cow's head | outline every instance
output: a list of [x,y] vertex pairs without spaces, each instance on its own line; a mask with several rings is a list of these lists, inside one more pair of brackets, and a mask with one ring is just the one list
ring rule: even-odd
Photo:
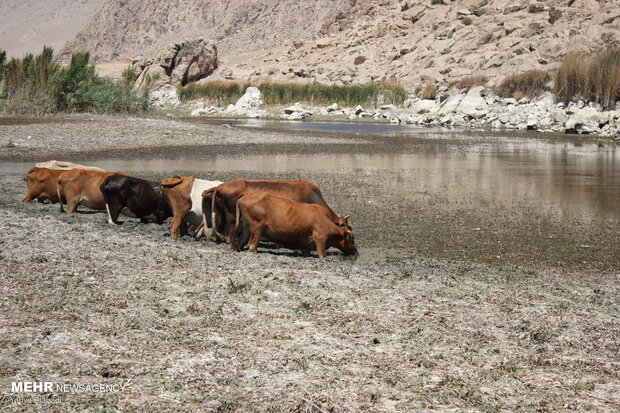
[[346,255],[353,255],[353,254],[357,255],[358,251],[354,240],[354,236],[352,231],[346,228],[342,228],[343,233],[342,234],[343,236],[341,241],[337,247]]
[[351,231],[352,229],[348,222],[348,218],[350,217],[350,213],[349,215],[342,216],[344,215],[339,215],[336,223],[339,227],[344,228],[345,228]]

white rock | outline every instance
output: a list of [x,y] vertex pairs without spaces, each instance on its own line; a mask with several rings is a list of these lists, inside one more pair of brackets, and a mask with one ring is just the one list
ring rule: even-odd
[[175,107],[181,104],[178,96],[176,87],[170,84],[166,84],[150,91],[148,95],[149,101],[149,105],[156,108],[164,108]]
[[259,89],[255,87],[248,87],[244,95],[239,98],[235,105],[236,108],[240,111],[253,109],[259,107],[263,103],[261,99],[261,93]]
[[338,110],[339,108],[338,104],[336,103],[334,103],[326,108],[325,108],[327,112],[333,112]]

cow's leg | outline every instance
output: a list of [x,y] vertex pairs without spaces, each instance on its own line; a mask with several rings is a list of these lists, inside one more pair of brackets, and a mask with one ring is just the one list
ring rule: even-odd
[[29,191],[26,195],[22,201],[22,202],[27,203],[31,201],[35,198],[34,193],[33,193]]
[[[69,198],[71,199],[67,199],[67,204],[66,213],[69,214],[76,212],[78,207],[79,201],[77,198]],[[62,202],[61,204],[61,209],[62,207]]]
[[181,228],[186,226],[183,215],[175,214],[169,226],[169,228],[170,234],[173,239],[177,239],[179,231]]
[[182,223],[180,227],[181,236],[187,236],[189,235],[188,228],[188,224],[183,217]]
[[316,247],[316,249],[320,258],[325,258],[326,256],[326,238],[322,236],[314,234],[313,237]]
[[195,233],[194,238],[197,242],[204,234],[206,237],[206,229],[203,222],[198,227]]
[[108,223],[112,225],[119,225],[118,218],[118,217],[120,213],[120,208],[119,208],[114,204],[116,203],[111,202],[110,204],[106,203],[106,211],[107,209],[109,220],[108,218]]
[[260,225],[255,225],[250,228],[251,235],[250,239],[248,243],[248,250],[254,253],[257,253],[257,250],[262,234],[264,228]]
[[303,257],[310,257],[311,253],[311,250],[308,248],[301,248],[301,252]]

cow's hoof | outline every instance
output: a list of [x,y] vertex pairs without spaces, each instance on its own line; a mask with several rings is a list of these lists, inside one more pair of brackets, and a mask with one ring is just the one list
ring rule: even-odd
[[108,220],[108,224],[115,226],[118,226],[119,224],[112,221],[113,220]]

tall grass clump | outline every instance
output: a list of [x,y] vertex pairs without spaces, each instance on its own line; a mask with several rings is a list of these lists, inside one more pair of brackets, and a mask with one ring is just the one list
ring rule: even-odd
[[566,56],[554,75],[553,91],[558,100],[566,102],[579,98],[589,101],[599,103],[605,110],[615,110],[615,102],[620,100],[620,49],[613,49],[591,54],[573,53]]
[[182,101],[187,101],[201,98],[220,106],[235,103],[245,92],[245,91],[251,84],[229,81],[210,81],[202,84],[192,84],[180,90],[179,97]]
[[549,73],[542,70],[532,70],[521,73],[514,74],[504,79],[495,90],[498,95],[505,98],[511,98],[520,99],[527,96],[527,97],[534,98],[539,96],[545,91],[547,87],[546,85],[550,78]]
[[[319,105],[337,103],[342,106],[364,105],[371,106],[376,106],[384,104],[402,104],[407,96],[405,89],[397,83],[388,83],[346,86],[327,85],[316,83],[304,84],[264,82],[255,85],[260,89],[262,100],[267,104],[290,104],[296,102],[300,102],[312,105]],[[234,103],[245,91],[252,84],[229,81],[214,81],[196,85],[190,85],[181,90],[180,95],[181,100],[185,101],[194,99],[203,98],[219,105]]]
[[39,55],[26,54],[23,58],[11,58],[3,67],[4,77],[1,97],[3,109],[12,112],[26,114],[38,114],[58,112],[93,112],[104,113],[145,111],[148,107],[148,97],[146,91],[132,91],[134,79],[127,72],[121,81],[117,82],[99,77],[95,72],[94,66],[88,64],[90,55],[86,52],[73,54],[70,65],[64,68],[53,61],[53,49],[45,46]]

